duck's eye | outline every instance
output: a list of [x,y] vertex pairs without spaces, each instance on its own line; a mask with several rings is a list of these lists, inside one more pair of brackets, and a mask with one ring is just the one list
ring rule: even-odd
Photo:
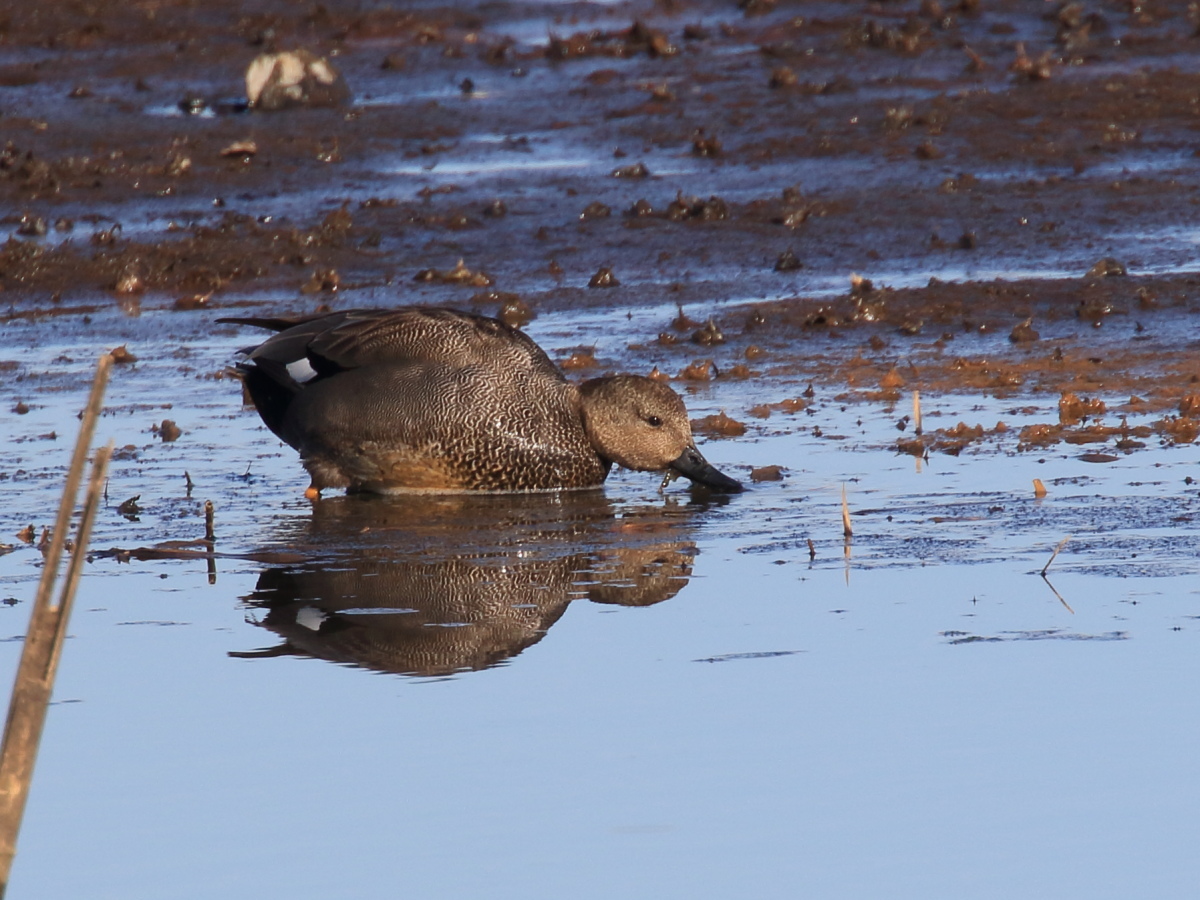
[[662,423],[662,419],[655,415],[649,415],[645,420],[650,426],[656,428],[661,427]]

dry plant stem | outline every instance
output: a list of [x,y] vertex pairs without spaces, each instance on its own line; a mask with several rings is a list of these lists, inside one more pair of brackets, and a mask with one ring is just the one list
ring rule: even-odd
[[1050,558],[1040,573],[1044,578],[1050,566],[1066,543],[1071,539],[1071,535],[1068,535],[1063,538],[1055,548]]
[[52,597],[68,528],[99,413],[113,358],[107,355],[100,359],[65,484],[55,528],[44,561],[45,568],[37,590],[9,706],[0,756],[0,897],[7,887],[19,832],[75,590],[77,586],[95,513],[100,503],[111,445],[96,454],[73,554],[58,604],[53,604]]
[[918,390],[913,390],[913,411],[914,433],[920,436],[923,432],[920,402],[920,395]]
[[107,445],[96,452],[77,532],[74,551],[71,556],[58,605],[59,621],[49,667],[44,676],[52,685],[73,602],[86,558],[86,553],[96,513],[101,501],[102,487],[114,446],[111,440]]
[[103,398],[113,360],[112,355],[104,354],[100,358],[88,402],[84,414],[48,550],[46,554],[44,567],[35,598],[34,615],[41,606],[48,604],[58,576],[58,570],[72,513],[97,421],[102,409]]
[[841,492],[842,508],[842,518],[844,535],[847,539],[852,537],[853,533],[849,510],[845,486],[843,483]]
[[215,514],[214,505],[210,499],[205,504],[205,542],[209,551],[207,557],[207,575],[209,584],[215,584],[217,576],[216,563],[214,550],[215,544],[215,527],[214,522]]

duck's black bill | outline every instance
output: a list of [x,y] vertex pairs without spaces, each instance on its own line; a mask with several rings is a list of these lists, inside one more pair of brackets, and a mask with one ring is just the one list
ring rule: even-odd
[[695,447],[688,447],[679,457],[670,464],[671,469],[697,483],[718,491],[729,492],[740,492],[744,490],[741,483],[725,475],[709,463]]

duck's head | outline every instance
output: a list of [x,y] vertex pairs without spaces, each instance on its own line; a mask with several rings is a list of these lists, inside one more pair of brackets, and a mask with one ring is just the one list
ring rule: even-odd
[[742,491],[742,485],[710,465],[695,446],[685,405],[679,395],[668,386],[647,377],[634,375],[616,375],[589,380],[579,386],[581,416],[589,439],[602,458],[630,469],[644,471],[672,471],[713,489],[730,492]]

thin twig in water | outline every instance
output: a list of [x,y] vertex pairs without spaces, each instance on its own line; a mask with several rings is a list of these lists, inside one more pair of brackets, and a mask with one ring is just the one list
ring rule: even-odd
[[913,390],[913,411],[914,433],[920,436],[923,432],[920,402],[920,395],[918,390]]
[[1059,543],[1054,550],[1050,558],[1040,573],[1044,578],[1050,566],[1067,542],[1071,539],[1071,535],[1066,535]]
[[215,584],[217,575],[215,556],[213,552],[215,545],[214,506],[211,500],[206,500],[205,505],[205,543],[209,551],[207,559],[207,572],[209,584]]
[[844,538],[852,538],[853,532],[848,505],[846,489],[843,482],[841,495],[842,505],[842,518],[844,533]]

